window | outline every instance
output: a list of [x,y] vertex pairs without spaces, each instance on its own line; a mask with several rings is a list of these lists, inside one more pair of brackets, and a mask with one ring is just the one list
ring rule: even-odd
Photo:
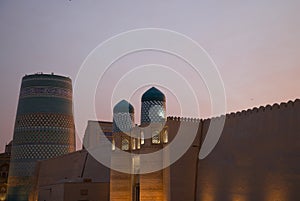
[[122,141],[122,150],[129,150],[129,140],[125,138],[123,138]]
[[139,136],[137,139],[137,149],[140,149],[141,145],[141,140]]
[[115,148],[115,141],[116,140],[112,139],[112,149],[114,152]]
[[132,150],[135,150],[136,148],[136,140],[137,139],[133,138],[131,140],[131,146]]
[[144,131],[141,131],[141,144],[143,145],[145,143],[144,136]]
[[152,143],[155,144],[160,144],[160,136],[159,131],[154,131],[152,134]]
[[164,130],[163,135],[163,143],[168,143],[168,131],[166,130]]
[[135,201],[140,201],[140,186],[141,185],[137,184],[135,186]]

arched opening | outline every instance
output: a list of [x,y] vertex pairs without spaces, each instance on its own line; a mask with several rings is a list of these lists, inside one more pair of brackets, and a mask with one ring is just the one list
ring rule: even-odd
[[160,144],[160,135],[159,131],[154,131],[152,134],[152,144]]
[[141,131],[141,144],[142,146],[145,142],[144,131]]
[[131,149],[134,150],[136,149],[136,140],[137,139],[133,138],[131,140]]
[[164,130],[162,139],[163,141],[163,143],[168,143],[168,131],[166,130]]
[[121,149],[124,150],[129,150],[129,140],[125,138],[122,139],[122,144]]
[[115,141],[116,140],[112,139],[112,149],[114,152],[115,148]]

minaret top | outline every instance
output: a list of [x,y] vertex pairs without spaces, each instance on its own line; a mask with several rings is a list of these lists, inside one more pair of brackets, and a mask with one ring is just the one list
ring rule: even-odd
[[121,100],[121,101],[117,103],[113,109],[113,113],[134,113],[134,108],[129,102],[125,100]]
[[151,88],[144,93],[142,97],[142,102],[145,101],[161,101],[165,102],[166,100],[165,96],[161,91],[154,87]]

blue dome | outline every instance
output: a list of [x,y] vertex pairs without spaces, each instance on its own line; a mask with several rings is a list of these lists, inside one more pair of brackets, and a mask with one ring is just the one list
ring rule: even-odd
[[134,108],[130,103],[125,100],[123,100],[121,101],[115,105],[115,107],[113,109],[113,113],[134,113]]
[[144,93],[142,97],[142,102],[145,101],[161,101],[165,102],[166,99],[165,96],[161,91],[154,87],[151,88]]

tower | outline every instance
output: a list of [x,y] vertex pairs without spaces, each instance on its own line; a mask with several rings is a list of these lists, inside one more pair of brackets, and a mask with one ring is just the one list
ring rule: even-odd
[[8,185],[8,200],[13,201],[24,201],[31,200],[31,191],[34,184],[34,174],[35,166],[37,161],[63,155],[75,151],[75,129],[72,108],[72,84],[70,78],[52,74],[32,74],[23,77],[21,87],[15,123],[13,141],[11,160]]
[[114,133],[125,132],[130,132],[134,125],[134,108],[130,103],[125,100],[123,100],[118,103],[117,103],[113,109],[113,131]]
[[[167,127],[165,126],[166,102],[165,95],[153,86],[142,95],[141,124],[140,126],[134,126],[134,109],[128,102],[123,100],[116,105],[113,110],[114,114],[113,131],[113,151],[111,161],[113,167],[122,168],[127,173],[111,170],[110,197],[110,201],[115,201],[119,200],[130,201],[151,200],[164,201],[168,201],[169,181],[169,169],[167,168],[145,174],[143,171],[146,163],[147,168],[156,167],[163,164],[167,158],[162,152],[158,155],[150,160],[146,161],[140,155],[152,153],[162,150],[168,142],[168,136]],[[129,153],[128,155],[121,153],[125,151]]]
[[145,124],[154,123],[161,123],[165,122],[166,116],[166,99],[164,94],[156,88],[152,87],[143,94],[141,102],[142,102],[141,111],[141,125]]
[[[140,128],[141,136],[149,136],[144,139],[139,152],[141,154],[145,154],[157,152],[163,149],[168,142],[168,136],[167,127],[165,126],[166,118],[166,100],[165,96],[161,91],[154,87],[152,87],[143,94],[141,100],[141,123]],[[146,174],[140,174],[139,177],[139,199],[144,201],[151,200],[168,201],[169,181],[169,167],[164,169],[160,170]],[[161,165],[168,159],[168,157],[162,153],[149,161],[140,161],[140,163],[147,162],[147,167],[153,167]]]
[[[136,139],[131,137],[131,132],[134,126],[134,107],[128,102],[123,100],[117,103],[113,109],[113,130],[112,151],[111,163],[113,167],[124,168],[131,171],[132,167],[132,158],[130,155],[125,157],[122,153],[123,151],[130,152],[134,145],[134,149],[135,147]],[[115,201],[119,200],[128,201],[132,201],[132,191],[134,183],[134,176],[128,173],[119,172],[111,168],[110,195],[110,201]]]

